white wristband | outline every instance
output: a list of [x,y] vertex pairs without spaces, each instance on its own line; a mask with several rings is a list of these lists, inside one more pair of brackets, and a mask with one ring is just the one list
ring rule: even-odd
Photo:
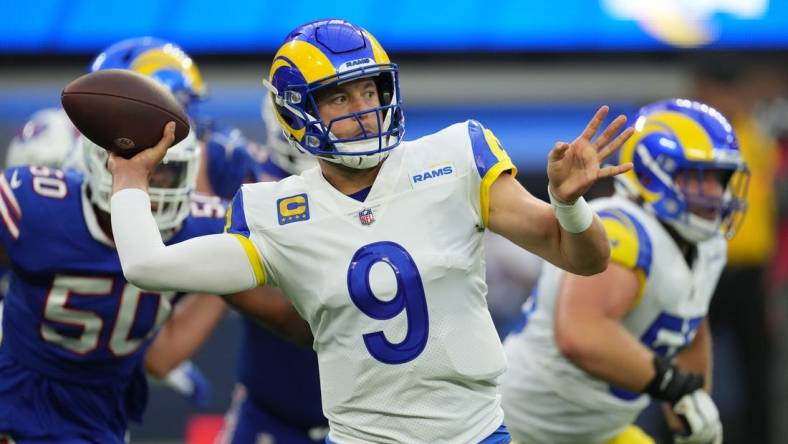
[[548,192],[551,203],[555,210],[555,215],[563,229],[570,233],[576,234],[581,233],[588,229],[591,225],[593,221],[593,211],[582,196],[572,204],[566,204],[559,201],[553,194],[548,184]]

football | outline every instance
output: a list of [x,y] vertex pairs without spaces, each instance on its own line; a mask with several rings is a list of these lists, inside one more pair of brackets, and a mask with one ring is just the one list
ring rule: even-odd
[[166,123],[173,120],[176,124],[174,145],[183,140],[188,134],[190,129],[187,115],[173,94],[165,87],[152,78],[129,70],[116,69],[98,71],[81,76],[67,85],[61,94],[61,103],[70,120],[84,136],[97,145],[126,158],[130,158],[145,149],[152,147],[161,139]]

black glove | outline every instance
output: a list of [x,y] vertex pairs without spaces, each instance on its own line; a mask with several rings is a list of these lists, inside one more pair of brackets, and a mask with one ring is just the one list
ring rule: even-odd
[[704,376],[696,373],[691,373],[681,369],[670,363],[668,359],[658,355],[654,355],[653,362],[656,374],[646,387],[644,391],[654,398],[666,401],[674,405],[685,395],[703,387],[704,385]]

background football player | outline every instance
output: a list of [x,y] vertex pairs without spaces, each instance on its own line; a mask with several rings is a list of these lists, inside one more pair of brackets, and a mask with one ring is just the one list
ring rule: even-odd
[[[134,69],[157,80],[173,92],[185,109],[193,109],[193,104],[204,97],[205,91],[200,71],[188,55],[174,43],[149,37],[143,37],[124,40],[112,45],[100,53],[89,66],[89,72],[104,69]],[[25,165],[46,166],[55,169],[74,170],[85,174],[86,168],[82,146],[84,141],[62,108],[47,108],[34,113],[10,142],[6,156],[6,167]],[[206,405],[210,396],[210,383],[190,361],[182,361],[183,356],[190,354],[194,349],[188,346],[177,353],[173,344],[177,344],[177,335],[167,333],[171,329],[164,329],[165,334],[155,340],[150,356],[145,361],[148,374],[162,381],[198,406]],[[180,323],[189,317],[189,312],[195,309],[195,314],[204,309],[222,310],[218,300],[185,302],[178,308]],[[191,341],[206,337],[204,333],[181,328],[182,340]],[[216,312],[211,321],[191,324],[203,325],[206,331],[210,331],[221,313]],[[222,205],[202,197],[197,205]],[[197,178],[198,183],[206,171],[201,160]],[[212,150],[218,149],[218,144],[213,141]],[[204,153],[205,144],[201,143],[200,153]],[[157,353],[162,349],[170,349],[165,353]],[[202,319],[198,314],[194,321]],[[210,190],[210,186],[206,184],[205,189]]]
[[504,410],[514,438],[526,443],[648,443],[654,441],[631,423],[653,398],[666,402],[668,419],[680,443],[720,443],[723,437],[717,409],[711,398],[711,338],[706,316],[710,301],[726,259],[726,237],[731,237],[743,215],[748,174],[730,124],[720,113],[705,104],[677,98],[642,107],[634,123],[635,133],[621,149],[621,162],[632,162],[635,169],[616,177],[618,193],[613,197],[596,200],[591,204],[601,218],[611,243],[611,262],[607,270],[594,276],[578,276],[546,263],[534,296],[525,305],[522,329],[505,340],[509,369],[502,381]]
[[[317,358],[311,347],[312,338],[309,328],[280,290],[265,286],[266,302],[282,315],[284,325],[288,326],[287,339],[248,317],[243,318],[242,336],[237,358],[237,385],[233,395],[233,402],[225,418],[225,425],[216,442],[239,444],[263,442],[302,444],[322,443],[328,431],[327,419],[322,415]],[[316,165],[313,158],[291,146],[285,138],[281,126],[276,120],[270,100],[266,97],[262,102],[261,114],[266,136],[265,142],[253,148],[254,175],[258,181],[276,181]]]
[[[92,442],[122,443],[128,420],[140,420],[147,393],[142,364],[144,354],[157,329],[170,317],[170,309],[175,293],[141,291],[123,278],[111,235],[109,201],[112,180],[106,167],[107,151],[88,142],[84,146],[86,175],[40,166],[22,166],[9,168],[0,178],[2,226],[0,238],[14,268],[4,306],[3,340],[0,346],[0,432],[20,442],[80,439]],[[191,198],[199,162],[199,149],[192,135],[168,151],[165,162],[153,172],[150,192],[157,225],[168,242],[178,242],[193,236],[222,230],[222,215],[214,212],[193,215]],[[205,297],[197,308],[206,308],[210,315],[196,318],[205,323],[217,322],[213,305],[223,303],[217,298]],[[169,322],[179,323],[182,317],[175,315]]]
[[148,171],[160,160],[172,138],[173,124],[167,125],[160,143],[129,160],[113,157],[113,230],[127,278],[146,287],[227,293],[269,283],[280,287],[311,326],[319,361],[323,408],[331,426],[328,442],[509,442],[496,381],[506,362],[484,300],[482,235],[487,227],[562,267],[583,275],[600,272],[606,267],[610,246],[601,223],[580,196],[598,179],[628,171],[630,164],[600,168],[599,162],[613,153],[631,133],[629,129],[616,136],[625,119],[619,117],[592,142],[608,110],[602,107],[581,135],[571,143],[558,143],[547,158],[553,207],[531,196],[514,179],[515,168],[493,134],[474,120],[456,124],[417,141],[401,143],[404,129],[397,67],[370,33],[341,19],[311,22],[291,32],[275,57],[268,81],[277,116],[292,141],[318,157],[320,167],[275,183],[244,185],[232,204],[227,234],[204,237],[165,247],[151,219],[146,187]]
[[171,41],[147,36],[123,40],[110,46],[100,53],[89,67],[89,72],[107,69],[128,69],[150,76],[166,86],[177,98],[189,115],[198,138],[203,143],[201,170],[197,180],[197,190],[204,193],[216,195],[230,199],[242,184],[252,177],[253,160],[247,148],[248,142],[239,129],[221,124],[200,111],[200,105],[207,97],[207,88],[200,70],[190,56],[178,45]]

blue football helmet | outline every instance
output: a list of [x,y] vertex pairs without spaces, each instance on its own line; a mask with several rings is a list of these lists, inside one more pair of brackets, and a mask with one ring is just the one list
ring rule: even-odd
[[176,43],[153,37],[140,37],[123,40],[108,47],[97,56],[89,66],[89,72],[93,72],[106,69],[127,69],[150,76],[169,88],[186,110],[195,101],[204,98],[206,89],[201,73],[191,58]]
[[[397,65],[390,62],[386,53],[374,37],[364,29],[343,20],[320,20],[311,22],[297,28],[288,35],[276,54],[268,78],[264,83],[271,93],[277,119],[283,127],[290,143],[302,150],[332,162],[359,169],[376,166],[402,141],[404,126]],[[341,116],[324,123],[321,118],[314,94],[319,90],[362,78],[372,78],[376,85],[381,106]],[[362,134],[351,138],[339,139],[331,132],[333,124],[347,119],[356,121],[362,129]],[[378,133],[369,133],[360,122],[365,114],[374,114],[378,124]]]
[[[642,203],[644,208],[672,227],[685,239],[691,242],[699,242],[722,232],[728,238],[733,237],[746,211],[746,194],[749,181],[749,172],[742,158],[734,131],[725,117],[715,109],[702,103],[685,99],[673,99],[653,103],[640,109],[634,121],[634,133],[621,149],[620,163],[633,162],[633,169],[616,177],[616,188]],[[704,195],[702,186],[696,192],[680,187],[680,176],[697,178],[698,183],[702,183],[705,174],[714,174],[721,179],[724,190],[721,197]],[[694,214],[691,210],[700,208],[717,215],[714,220]]]

